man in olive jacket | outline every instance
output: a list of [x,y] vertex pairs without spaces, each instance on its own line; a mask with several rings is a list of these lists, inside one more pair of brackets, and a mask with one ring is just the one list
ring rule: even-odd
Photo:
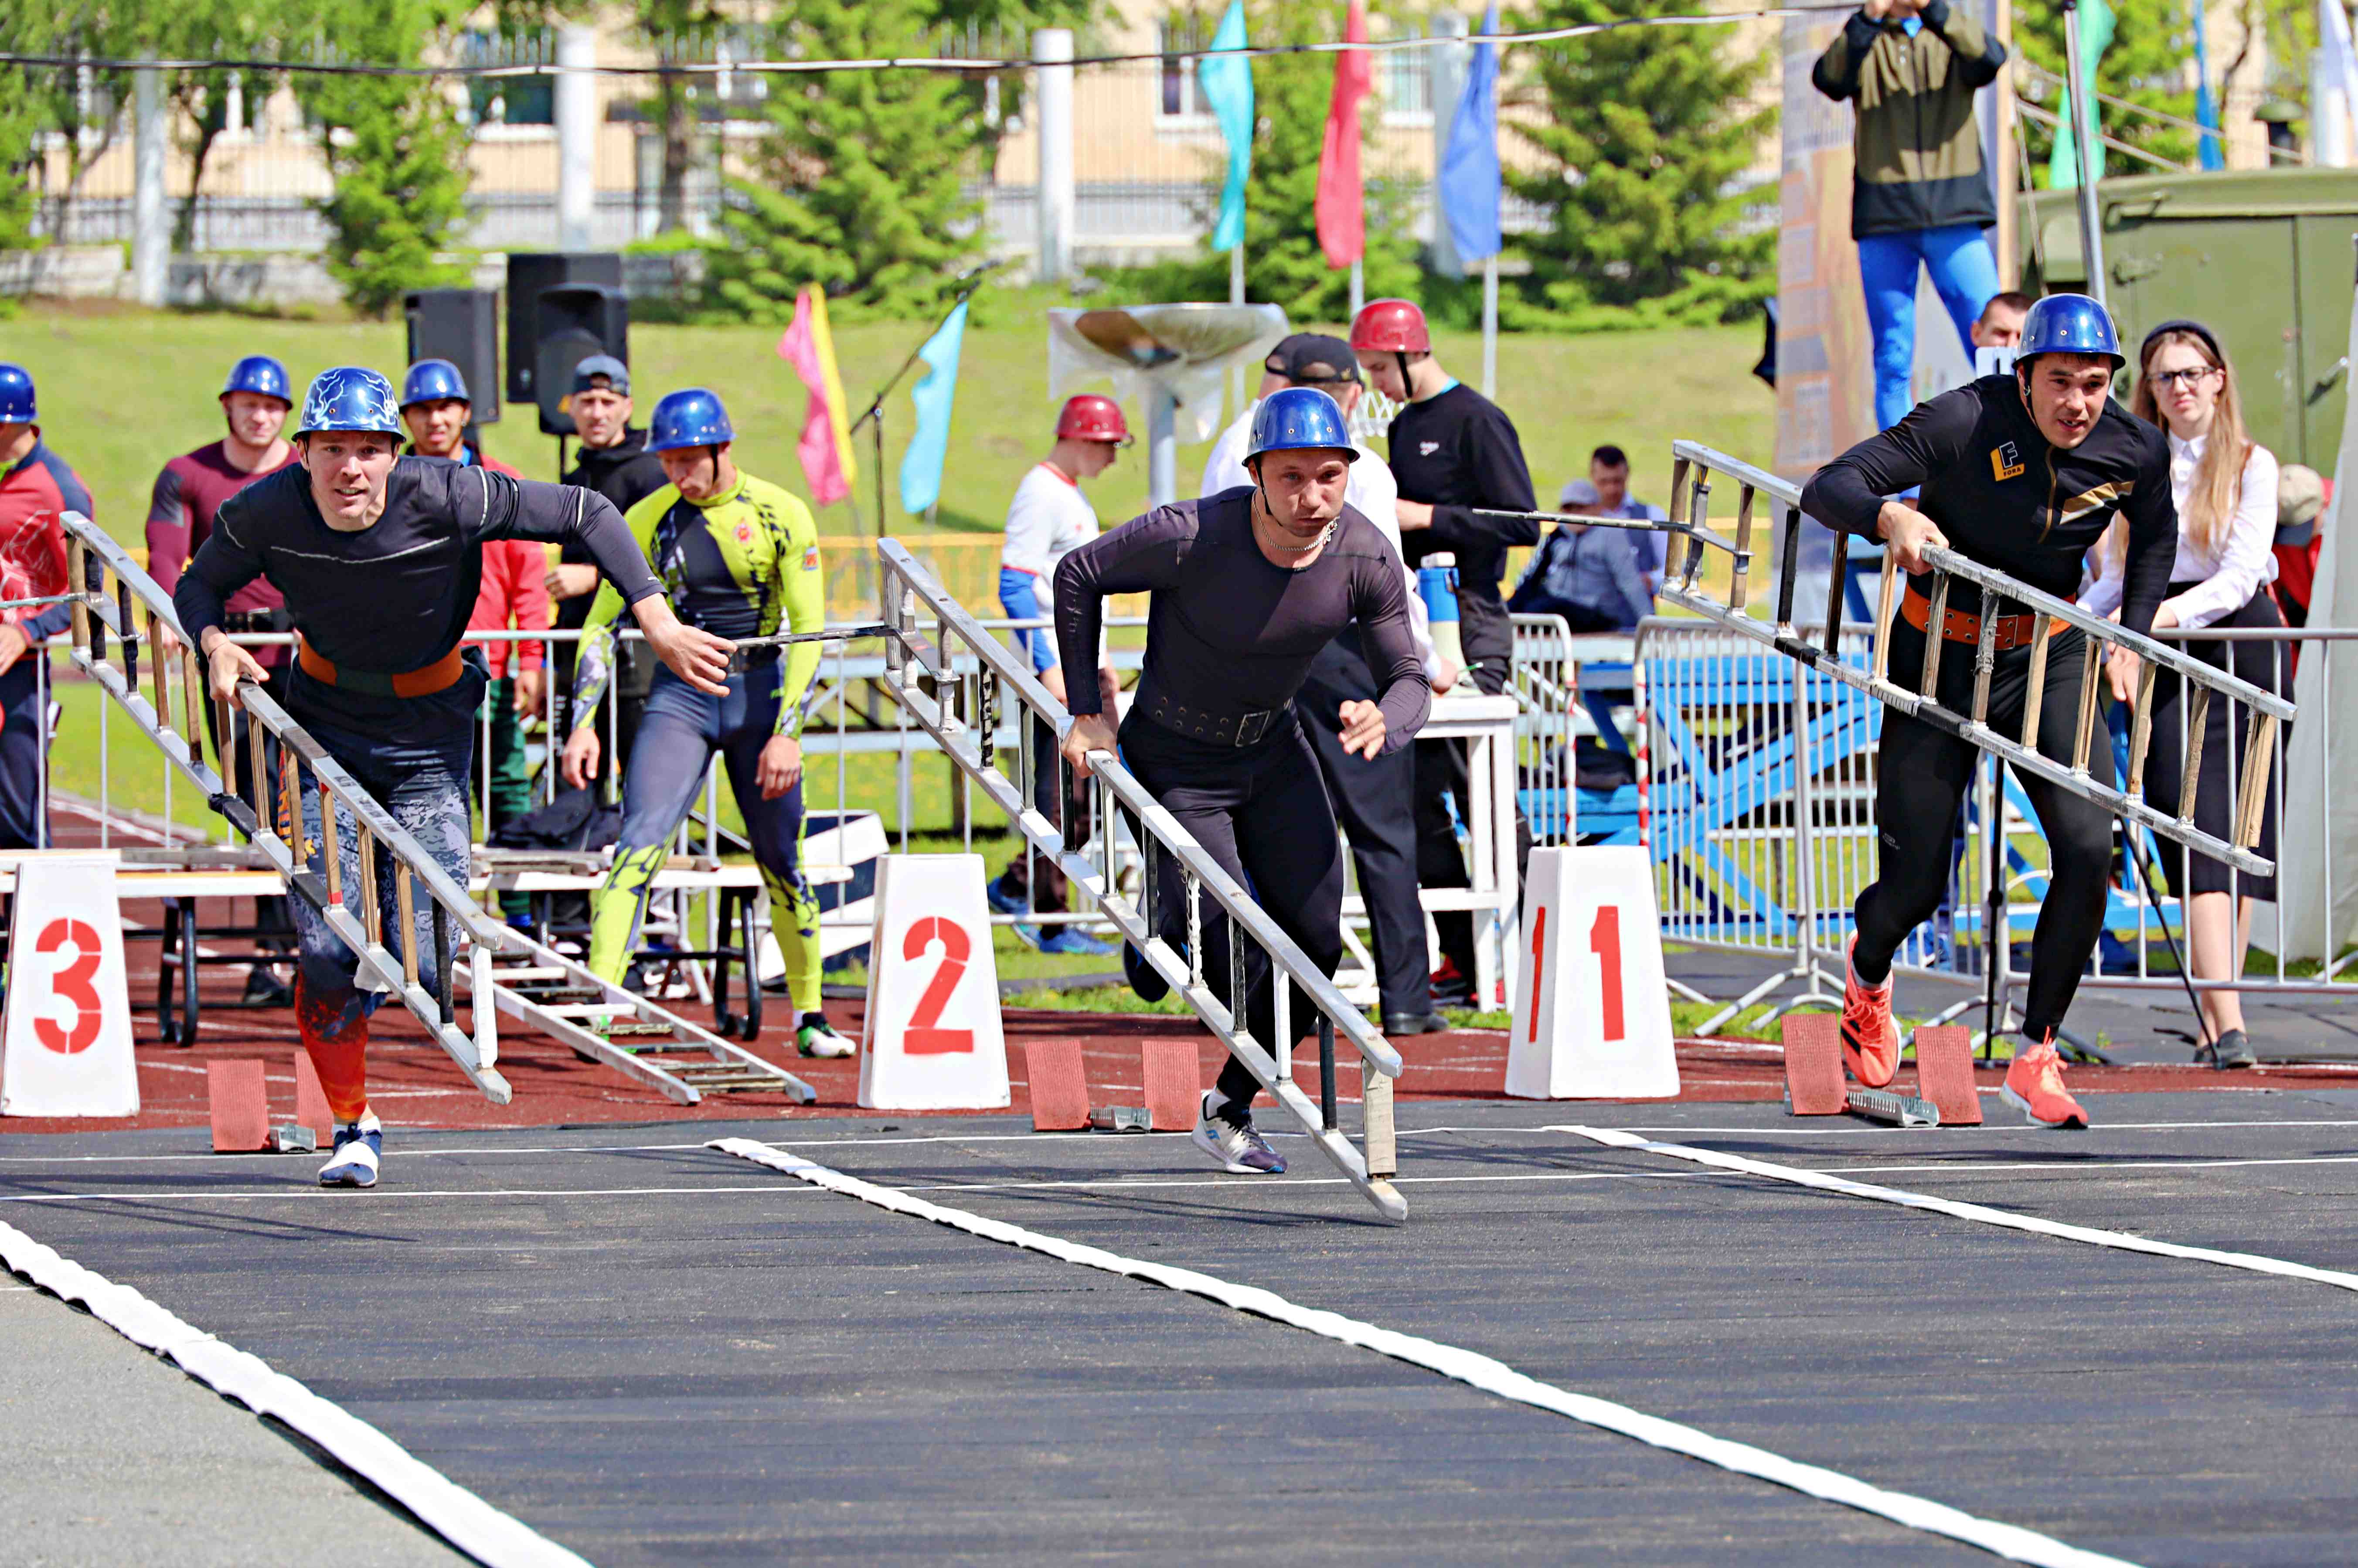
[[2007,53],[1967,10],[1969,0],[1866,0],[1821,57],[1812,72],[1812,83],[1830,99],[1855,101],[1856,118],[1852,234],[1856,241],[1873,342],[1877,419],[1883,429],[1896,425],[1916,403],[1911,388],[1918,267],[1927,268],[1971,359],[1971,327],[1999,286],[1995,258],[1983,232],[1996,222],[1995,204],[1974,110],[1974,92],[1993,81]]

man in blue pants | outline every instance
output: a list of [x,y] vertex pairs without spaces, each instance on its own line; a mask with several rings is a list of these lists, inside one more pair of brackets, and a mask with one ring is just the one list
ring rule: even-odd
[[1821,93],[1856,103],[1852,235],[1856,242],[1873,343],[1877,427],[1890,429],[1915,406],[1910,384],[1916,333],[1914,308],[1920,265],[1929,272],[1971,361],[1974,324],[2000,285],[1985,232],[1997,219],[1974,109],[1974,93],[1993,81],[2007,53],[1971,14],[1972,6],[1945,0],[1866,0],[1819,59],[1811,78]]

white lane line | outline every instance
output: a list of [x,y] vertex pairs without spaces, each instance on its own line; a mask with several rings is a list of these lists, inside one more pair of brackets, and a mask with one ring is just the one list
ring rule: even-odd
[[1042,1234],[843,1174],[804,1158],[750,1139],[716,1140],[712,1148],[787,1173],[813,1185],[997,1242],[1183,1292],[1413,1365],[1502,1399],[1541,1409],[1680,1454],[1948,1538],[2012,1560],[2060,1568],[2121,1568],[2122,1560],[2084,1551],[2020,1527],[1985,1519],[1921,1497],[1885,1490],[1854,1477],[1537,1380],[1490,1357],[1294,1303],[1258,1287],[1238,1285],[1201,1272],[1145,1261]]
[[[1775,1122],[1750,1124],[1629,1124],[1617,1129],[1627,1132],[1721,1136],[1745,1134],[1802,1137],[1844,1136],[1921,1138],[1927,1130],[1898,1128],[1853,1121],[1823,1126],[1779,1125],[1788,1119],[1779,1112]],[[2301,1128],[2345,1129],[2358,1126],[2358,1119],[2216,1119],[2198,1121],[2116,1122],[2107,1119],[2093,1130],[2099,1132],[2145,1130],[2238,1131],[2256,1129]],[[1437,1134],[1556,1130],[1553,1126],[1526,1127],[1448,1125],[1425,1128],[1400,1127],[1397,1137]],[[2051,1136],[2052,1129],[2012,1122],[1985,1124],[1969,1130],[1975,1135],[2004,1133]],[[1942,1141],[1966,1132],[1965,1128],[1942,1129]]]
[[1574,1135],[1607,1147],[1654,1153],[1729,1172],[1760,1176],[1833,1194],[1939,1213],[1980,1223],[2117,1249],[2200,1261],[2358,1291],[2358,1275],[2255,1254],[2226,1251],[2155,1240],[2128,1232],[2079,1226],[1853,1180],[1833,1173],[1747,1158],[1685,1145],[1653,1141],[1618,1130],[1562,1125],[1549,1130]]
[[326,1189],[307,1179],[280,1187],[206,1192],[139,1191],[16,1195],[0,1197],[0,1204],[69,1204],[83,1202],[137,1203],[177,1206],[211,1201],[238,1202],[296,1199],[353,1206],[389,1199],[462,1198],[568,1198],[623,1195],[661,1195],[778,1193],[774,1184],[604,1188],[600,1189],[408,1189],[379,1187],[362,1197],[347,1191]]
[[189,1325],[131,1287],[116,1284],[13,1227],[0,1222],[0,1264],[65,1300],[81,1302],[100,1320],[135,1344],[171,1359],[190,1376],[260,1414],[284,1422],[397,1501],[453,1546],[493,1568],[590,1568],[585,1560],[449,1479],[378,1430],[259,1359]]

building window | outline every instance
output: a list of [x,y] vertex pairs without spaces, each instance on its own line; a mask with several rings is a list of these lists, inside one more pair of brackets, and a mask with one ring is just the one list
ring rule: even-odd
[[[477,124],[550,125],[554,124],[553,74],[533,74],[494,78],[470,78],[468,87],[471,107]],[[460,51],[461,63],[471,66],[501,66],[554,64],[555,40],[552,29],[534,27],[497,32],[469,32],[463,36]]]
[[[1404,49],[1381,52],[1377,75],[1382,113],[1388,121],[1429,120],[1432,111],[1432,83],[1430,49]],[[1379,18],[1370,30],[1373,37],[1386,40],[1425,37],[1425,27],[1415,22],[1397,22]]]
[[1215,26],[1208,18],[1190,13],[1179,13],[1159,23],[1157,49],[1162,58],[1159,62],[1157,112],[1160,116],[1175,118],[1198,116],[1205,113],[1197,99],[1196,66],[1199,60],[1186,52],[1205,50],[1213,37]]

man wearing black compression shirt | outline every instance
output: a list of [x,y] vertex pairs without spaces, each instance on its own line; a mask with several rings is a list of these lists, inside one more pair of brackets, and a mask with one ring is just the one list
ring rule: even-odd
[[[1342,870],[1336,817],[1292,702],[1316,656],[1346,625],[1359,624],[1382,696],[1339,705],[1344,750],[1368,758],[1405,746],[1427,716],[1431,696],[1410,629],[1401,562],[1373,524],[1343,502],[1354,450],[1336,401],[1314,387],[1273,393],[1256,416],[1245,461],[1254,484],[1159,508],[1065,555],[1055,572],[1055,620],[1065,667],[1086,670],[1095,662],[1106,594],[1152,592],[1147,650],[1132,706],[1117,739],[1093,683],[1070,683],[1067,702],[1075,721],[1062,750],[1083,776],[1092,752],[1113,752],[1318,967],[1330,977],[1341,955]],[[1285,1165],[1251,1123],[1257,1080],[1232,1056],[1202,1100],[1194,1141],[1233,1172],[1281,1173]],[[1274,1042],[1274,987],[1259,946],[1245,953],[1248,1027],[1265,1046]],[[1230,995],[1228,923],[1208,898],[1202,904],[1203,973],[1215,996]],[[1188,922],[1178,869],[1165,856],[1154,900],[1159,935],[1184,949]],[[1152,1001],[1168,989],[1133,947],[1123,956],[1134,989]],[[1315,1026],[1315,1011],[1297,995],[1289,1016],[1300,1033]]]
[[[2117,513],[2129,524],[2122,623],[2147,633],[2166,589],[2178,536],[2164,437],[2110,401],[2111,378],[2122,361],[2111,319],[2093,299],[2059,294],[2031,308],[2014,374],[1985,377],[1920,406],[1892,428],[1855,447],[1817,473],[1802,493],[1803,510],[1831,526],[1887,544],[1902,570],[1920,574],[1926,547],[1947,547],[2061,599],[2076,593],[2085,557]],[[1866,1086],[1880,1088],[1896,1075],[1900,1043],[1891,1010],[1890,961],[1902,942],[1939,904],[1950,874],[1952,828],[1978,754],[1974,745],[1894,708],[1884,712],[1877,770],[1878,877],[1856,901],[1843,1029],[1844,1062]],[[2033,938],[2023,1033],[2007,1075],[2004,1096],[2033,1122],[2084,1128],[2086,1115],[2064,1087],[2054,1040],[2102,927],[2112,848],[2112,818],[2104,807],[2019,773],[2050,844],[2051,878]],[[1970,711],[1982,613],[2000,615],[1987,721],[2003,735],[2020,733],[2037,619],[2003,604],[1985,607],[1971,584],[1951,582],[1937,696],[1946,708]],[[2052,634],[2044,671],[2038,750],[2067,763],[2074,752],[2085,634],[2064,629]],[[1891,628],[1887,666],[1903,682],[1921,668],[1930,620],[1929,592],[1911,579]],[[2107,785],[2113,778],[2109,746],[2091,750],[2088,772]],[[1921,486],[1916,504],[1887,498]]]
[[[236,705],[238,681],[262,678],[261,667],[222,633],[224,604],[243,586],[265,575],[280,589],[299,641],[284,702],[289,713],[462,885],[469,876],[469,778],[475,717],[489,676],[480,651],[459,649],[478,594],[482,543],[504,537],[580,544],[638,611],[642,630],[663,660],[704,690],[720,691],[730,644],[678,622],[619,513],[604,499],[573,487],[530,483],[471,465],[395,455],[403,431],[390,383],[373,371],[344,366],[321,373],[307,395],[296,441],[302,460],[243,489],[220,506],[212,531],[183,573],[173,598],[183,628],[208,661],[212,693]],[[295,902],[300,957],[295,992],[298,1029],[340,1128],[322,1185],[373,1186],[383,1141],[364,1091],[368,1019],[382,997],[356,988],[357,958],[306,902]],[[376,877],[389,946],[412,944],[422,986],[436,989],[429,901],[417,900],[414,927],[403,929],[389,860]],[[341,884],[349,902],[363,885],[354,826],[340,820]],[[317,871],[324,871],[319,793],[304,777],[302,837]]]

